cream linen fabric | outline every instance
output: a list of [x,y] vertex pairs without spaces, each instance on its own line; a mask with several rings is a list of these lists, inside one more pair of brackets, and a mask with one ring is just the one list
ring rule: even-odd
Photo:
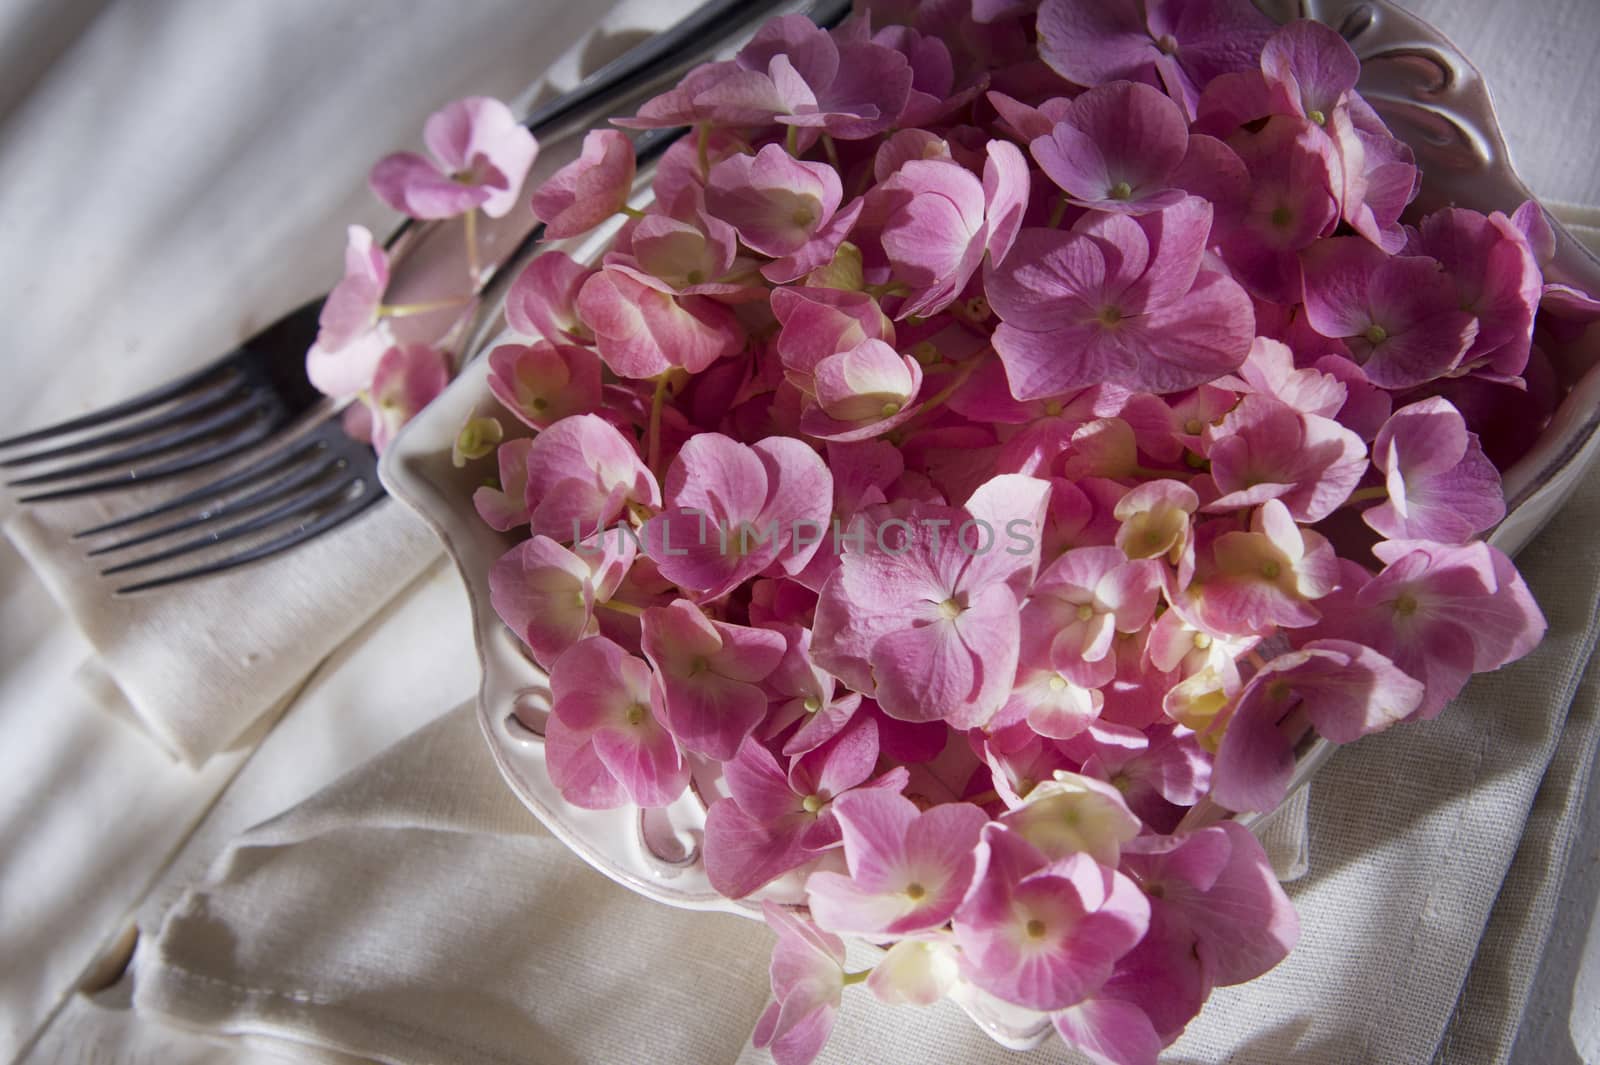
[[[395,221],[365,188],[365,169],[385,151],[419,140],[422,121],[439,103],[472,92],[516,98],[552,66],[569,83],[578,58],[559,59],[611,5],[554,5],[530,19],[524,0],[476,0],[469,5],[407,0],[329,5],[316,0],[169,0],[161,4],[100,5],[89,0],[14,0],[0,9],[0,287],[0,320],[6,324],[5,385],[0,391],[0,436],[83,412],[199,365],[330,285],[339,275],[346,222],[386,233]],[[130,713],[174,756],[193,765],[231,743],[439,554],[430,534],[400,506],[381,504],[346,528],[273,562],[169,592],[117,600],[68,534],[134,508],[138,496],[118,495],[18,512],[0,495],[7,533],[99,655],[82,673],[112,709]]]

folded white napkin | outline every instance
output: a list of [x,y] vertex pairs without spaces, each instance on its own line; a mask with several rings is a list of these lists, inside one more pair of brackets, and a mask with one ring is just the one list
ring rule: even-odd
[[[70,417],[151,387],[213,357],[327,287],[339,277],[347,222],[385,233],[396,221],[366,189],[365,171],[385,151],[418,145],[425,116],[451,98],[476,92],[516,99],[548,71],[562,88],[576,80],[579,53],[563,57],[610,4],[550,5],[530,16],[525,0],[486,0],[466,6],[409,0],[387,5],[329,5],[318,0],[176,0],[153,7],[19,0],[0,15],[0,55],[7,59],[0,95],[0,320],[6,322],[0,436]],[[401,507],[387,502],[334,533],[277,559],[222,577],[119,601],[70,534],[179,491],[182,481],[150,490],[20,510],[0,491],[4,530],[97,652],[81,673],[110,709],[131,713],[168,752],[197,764],[236,740],[438,555],[432,536]],[[628,27],[660,26],[689,0],[629,5]],[[594,35],[591,49],[609,56],[634,39],[605,41]],[[33,61],[65,47],[53,66]]]

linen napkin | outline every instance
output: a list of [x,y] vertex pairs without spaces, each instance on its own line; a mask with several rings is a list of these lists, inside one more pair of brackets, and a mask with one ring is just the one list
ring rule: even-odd
[[[0,436],[60,420],[142,391],[212,358],[338,280],[347,222],[385,233],[396,221],[366,190],[365,171],[382,153],[418,143],[425,116],[446,101],[475,92],[515,99],[547,71],[570,85],[589,60],[573,43],[612,55],[628,42],[590,33],[607,4],[527,6],[522,0],[488,0],[465,6],[406,0],[380,5],[330,5],[314,0],[174,0],[159,7],[22,0],[0,22],[61,57],[46,69],[29,62],[6,67],[0,135],[0,320],[6,321],[5,387],[0,389]],[[132,714],[173,757],[194,765],[227,746],[293,691],[322,658],[382,607],[439,553],[431,534],[402,507],[387,501],[331,534],[263,564],[185,586],[119,600],[71,533],[182,490],[182,482],[143,492],[20,510],[0,491],[4,531],[96,651],[81,675],[111,710]],[[630,27],[662,25],[689,5],[627,5]],[[22,52],[8,36],[4,56]]]

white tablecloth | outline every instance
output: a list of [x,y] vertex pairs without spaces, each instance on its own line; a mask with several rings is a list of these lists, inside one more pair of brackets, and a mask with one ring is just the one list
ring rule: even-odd
[[[194,364],[334,278],[343,223],[387,224],[358,177],[383,150],[415,140],[422,118],[441,101],[472,91],[512,97],[609,12],[613,28],[662,23],[669,5],[562,4],[547,0],[181,0],[115,5],[98,0],[10,0],[0,5],[0,364],[0,426],[89,406],[133,390],[157,360],[167,369]],[[73,680],[87,650],[16,556],[0,546],[0,1057],[32,1062],[167,1063],[244,1060],[277,1052],[236,1045],[222,1049],[129,1012],[95,1005],[72,989],[104,982],[135,918],[148,927],[241,831],[290,807],[469,696],[476,682],[463,597],[452,574],[438,567],[328,659],[275,725],[197,772],[173,764],[127,723],[106,716]],[[1600,205],[1600,119],[1591,100],[1600,80],[1600,20],[1593,0],[1419,0],[1415,9],[1447,29],[1490,76],[1521,172],[1544,197],[1571,205]],[[1595,926],[1597,831],[1579,837],[1565,882],[1535,875],[1519,886],[1529,910],[1559,897],[1560,906],[1514,1060],[1529,1065],[1600,1059],[1600,927]],[[1535,800],[1518,867],[1538,871],[1541,841],[1579,815],[1588,766],[1557,766],[1556,786]],[[1479,958],[1537,949],[1509,911],[1495,913]],[[1443,1059],[1475,1064],[1472,1017],[1454,1027]],[[71,372],[89,350],[127,353],[92,377]],[[571,83],[574,62],[550,70],[553,81]],[[129,175],[139,175],[140,200],[126,197]],[[1496,1001],[1492,985],[1470,1001]]]

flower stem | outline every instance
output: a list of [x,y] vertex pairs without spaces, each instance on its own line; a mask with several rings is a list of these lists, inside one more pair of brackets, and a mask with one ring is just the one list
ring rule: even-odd
[[659,478],[660,444],[660,427],[662,410],[668,385],[668,374],[664,373],[656,378],[655,388],[652,396],[647,433],[647,466],[651,472]]
[[440,310],[462,306],[473,298],[472,293],[446,299],[404,304],[380,304],[378,311],[380,317],[399,318],[428,313]]
[[839,170],[839,158],[836,145],[830,134],[823,133],[821,138],[826,157],[829,163],[835,170]]
[[636,220],[642,220],[645,216],[644,212],[625,203],[620,209],[620,212],[629,218]]
[[709,124],[702,123],[697,126],[697,160],[702,180],[708,180],[710,167],[709,156],[709,140],[710,128]]
[[1385,499],[1388,495],[1388,490],[1386,486],[1372,486],[1353,492],[1344,502],[1343,506],[1352,506],[1371,501]]
[[1199,475],[1193,471],[1171,470],[1164,470],[1138,465],[1131,468],[1130,473],[1140,477],[1152,479],[1168,479],[1186,482]]
[[642,607],[619,601],[610,600],[606,601],[596,601],[595,607],[608,610],[634,617],[642,617],[644,611]]
[[914,417],[899,427],[904,432],[933,413],[949,399],[971,376],[983,359],[979,356],[968,360],[953,380],[925,403]]
[[864,982],[871,975],[872,969],[853,972],[845,972],[842,976],[842,982],[844,986],[850,986]]
[[1048,221],[1048,228],[1054,228],[1058,227],[1065,214],[1069,204],[1065,192],[1057,200],[1051,211]]
[[481,272],[477,234],[477,207],[468,209],[464,217],[466,250],[470,283],[475,290],[480,282]]
[[787,152],[792,156],[798,157],[799,126],[790,125],[788,128],[785,139],[785,147]]

